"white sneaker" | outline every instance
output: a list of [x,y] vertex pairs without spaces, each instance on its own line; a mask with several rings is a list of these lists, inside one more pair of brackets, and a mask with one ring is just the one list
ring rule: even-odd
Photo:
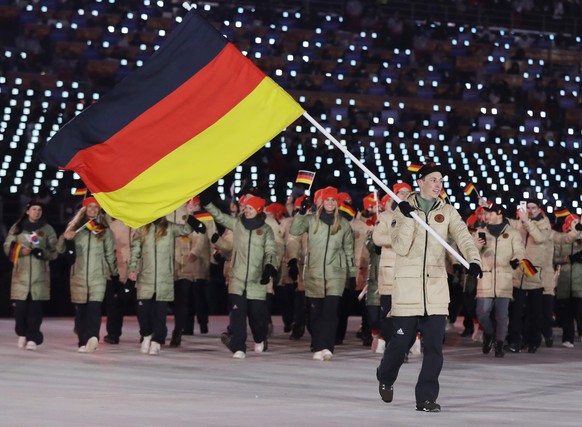
[[86,347],[86,351],[87,353],[91,353],[95,351],[97,349],[98,345],[98,338],[96,337],[91,337],[87,342]]
[[19,336],[18,339],[17,344],[18,348],[24,348],[26,344],[26,337],[24,336]]
[[233,358],[236,359],[245,359],[246,355],[245,352],[241,351],[237,351],[233,354]]
[[313,359],[315,360],[322,361],[324,360],[323,355],[323,351],[318,351],[313,353]]
[[479,329],[476,328],[473,333],[472,336],[472,341],[474,342],[478,342],[482,343],[483,341],[483,331]]
[[255,343],[254,346],[254,352],[258,353],[262,353],[264,350],[264,342],[259,342],[261,343]]
[[386,341],[383,339],[381,337],[378,341],[378,345],[375,352],[377,354],[384,354],[386,346]]
[[333,355],[333,353],[329,350],[328,349],[324,349],[322,352],[323,360],[325,361],[329,361],[332,359]]
[[150,336],[144,336],[141,345],[141,353],[146,354],[149,352],[152,336],[153,335],[148,335]]
[[572,342],[566,341],[561,343],[562,347],[569,348],[573,348],[574,346],[574,344]]
[[161,346],[159,343],[155,342],[151,342],[149,349],[149,355],[154,355],[156,356],[160,354]]
[[446,323],[445,328],[445,332],[447,332],[453,329],[454,329],[454,324],[447,320]]
[[87,353],[87,351],[86,346],[82,346],[78,348],[77,352],[80,353]]
[[37,349],[37,344],[33,341],[28,341],[26,344],[26,350],[36,351]]
[[410,354],[415,355],[420,355],[421,353],[421,341],[417,334],[417,336],[414,343],[410,349]]

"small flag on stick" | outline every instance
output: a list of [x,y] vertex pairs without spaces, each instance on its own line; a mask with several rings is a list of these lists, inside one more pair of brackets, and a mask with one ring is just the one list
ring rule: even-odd
[[98,234],[104,230],[105,228],[104,226],[98,223],[93,219],[91,219],[86,223],[78,229],[75,232],[75,234],[86,228],[94,234]]
[[352,218],[354,217],[356,213],[354,209],[349,205],[343,202],[339,209],[341,211],[346,213]]
[[78,188],[73,192],[73,196],[86,196],[88,192],[88,189],[86,188]]
[[12,249],[12,251],[10,257],[10,261],[15,265],[17,264],[20,252],[23,246],[23,245],[16,241]]
[[211,214],[207,212],[198,212],[193,215],[196,219],[202,222],[210,221],[214,219],[213,218]]
[[566,208],[559,210],[555,211],[555,215],[558,219],[559,218],[565,217],[571,214],[571,212],[567,209]]
[[476,189],[473,183],[469,183],[465,188],[463,191],[468,196]]
[[303,170],[299,170],[298,173],[295,183],[305,184],[311,186],[314,180],[315,175],[316,173],[311,171]]
[[522,259],[520,263],[523,268],[524,272],[524,274],[528,277],[533,277],[538,271],[528,259]]
[[442,189],[440,193],[440,197],[443,197],[441,198],[446,199],[448,196],[444,189]]
[[423,166],[418,164],[412,163],[408,166],[407,170],[411,172],[418,172],[422,167]]

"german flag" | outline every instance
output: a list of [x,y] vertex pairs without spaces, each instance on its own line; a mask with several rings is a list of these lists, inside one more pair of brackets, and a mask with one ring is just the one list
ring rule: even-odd
[[22,249],[23,245],[18,242],[13,242],[12,249],[10,255],[10,260],[14,266],[17,264],[21,249]]
[[473,183],[469,183],[465,188],[463,191],[468,197],[475,189],[475,187]]
[[122,81],[115,88],[60,129],[44,148],[43,157],[46,163],[76,172],[108,213],[135,229],[173,211],[186,200],[201,192],[250,156],[305,112],[298,103],[260,70],[196,12],[193,8],[172,32],[163,45],[138,69]]
[[207,212],[198,212],[193,215],[196,219],[202,222],[210,221],[214,219],[213,218],[211,214]]
[[356,212],[355,211],[351,206],[345,203],[342,203],[340,206],[339,210],[347,214],[352,218],[355,217]]
[[311,186],[314,180],[316,173],[314,172],[309,171],[305,170],[299,170],[295,182],[298,183],[305,184]]
[[98,234],[104,230],[105,228],[104,226],[98,223],[93,219],[90,219],[84,226],[94,234]]
[[538,271],[528,259],[522,259],[520,263],[523,269],[524,273],[527,277],[533,277]]
[[439,195],[444,199],[446,199],[448,196],[444,189],[442,189]]
[[86,188],[78,188],[73,191],[73,196],[83,196],[87,195],[88,191],[88,189]]
[[560,210],[555,211],[555,215],[557,218],[566,217],[572,213],[567,209],[565,208]]
[[423,165],[415,164],[416,163],[412,163],[408,166],[407,170],[411,172],[417,172],[421,169]]

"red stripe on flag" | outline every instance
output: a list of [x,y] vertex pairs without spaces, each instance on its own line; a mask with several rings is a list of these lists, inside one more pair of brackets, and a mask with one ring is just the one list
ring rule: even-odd
[[[148,110],[104,143],[96,145],[78,152],[65,169],[73,169],[79,174],[94,193],[114,191],[124,186],[159,160],[215,123],[252,92],[265,76],[257,67],[248,67],[247,60],[232,44],[228,44],[212,61],[172,93]],[[100,174],[90,173],[95,165],[99,165]],[[183,117],[188,117],[192,120],[185,121]],[[232,73],[238,73],[235,79]],[[173,114],[177,110],[181,114]]]

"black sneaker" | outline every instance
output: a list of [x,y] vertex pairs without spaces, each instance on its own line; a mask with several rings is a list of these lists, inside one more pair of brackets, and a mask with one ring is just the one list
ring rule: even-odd
[[390,386],[382,383],[379,383],[379,393],[383,402],[389,403],[392,402],[393,398],[393,387],[391,384]]
[[119,339],[120,338],[109,335],[106,335],[103,340],[105,343],[112,344],[119,344]]
[[176,331],[173,331],[169,347],[174,348],[180,347],[181,343],[181,336],[182,334],[178,331],[174,330]]
[[231,337],[227,332],[223,332],[220,338],[223,345],[225,345],[230,351],[230,345]]
[[416,406],[416,410],[418,411],[429,412],[438,412],[442,411],[440,405],[435,402],[434,402],[427,400],[423,402],[417,402]]
[[516,353],[520,353],[521,349],[522,348],[518,345],[511,343],[513,344],[508,344],[505,348],[505,349],[507,352]]

